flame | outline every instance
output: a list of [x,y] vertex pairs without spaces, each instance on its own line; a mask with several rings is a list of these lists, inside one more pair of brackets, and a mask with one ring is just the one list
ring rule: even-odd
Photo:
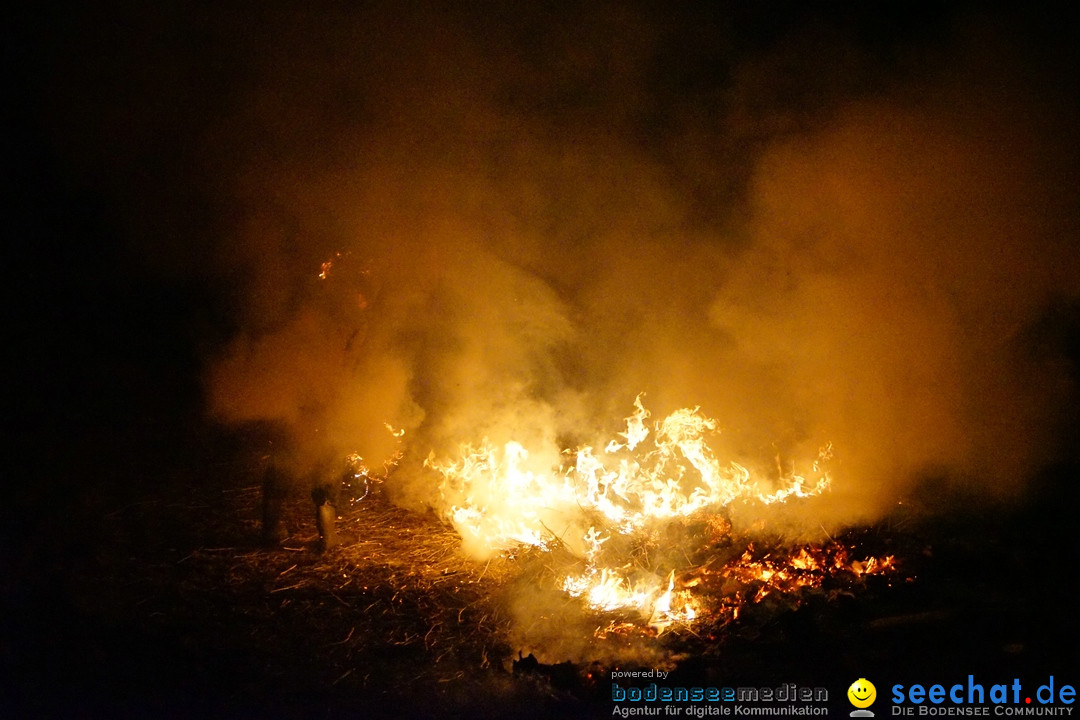
[[[649,414],[639,395],[622,431],[598,452],[589,445],[567,453],[575,458],[568,468],[546,468],[531,459],[527,448],[512,440],[498,447],[486,439],[477,446],[461,445],[458,458],[442,459],[430,454],[424,464],[441,474],[440,488],[445,515],[469,545],[489,551],[508,550],[520,543],[548,551],[562,546],[581,559],[580,570],[563,575],[561,589],[599,611],[634,610],[660,633],[675,624],[691,624],[703,611],[690,589],[696,584],[691,576],[676,583],[676,573],[627,561],[626,548],[637,539],[659,531],[664,524],[703,516],[715,527],[726,526],[719,513],[736,500],[769,504],[821,494],[828,489],[830,481],[826,466],[833,449],[827,444],[813,463],[810,478],[790,471],[771,483],[754,477],[744,464],[719,459],[707,441],[718,432],[716,422],[696,408],[681,408],[649,427]],[[737,580],[759,582],[761,593],[796,586],[821,573],[820,561],[806,551],[790,559],[795,573],[771,560],[752,561],[749,549],[734,573]]]
[[330,273],[334,266],[336,260],[341,259],[344,254],[340,251],[336,251],[333,256],[320,264],[320,271],[318,274],[319,279],[325,280],[329,277]]
[[[384,461],[382,469],[378,472],[373,471],[366,463],[363,457],[358,453],[354,452],[345,456],[346,470],[342,478],[350,502],[356,504],[365,500],[370,493],[372,483],[379,483],[395,469],[403,457],[403,453],[400,447]],[[384,422],[384,426],[389,433],[400,442],[401,438],[405,435],[405,430],[394,428],[391,424]]]

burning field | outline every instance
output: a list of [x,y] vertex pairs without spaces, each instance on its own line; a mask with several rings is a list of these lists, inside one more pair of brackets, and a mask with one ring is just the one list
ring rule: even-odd
[[1077,629],[1069,598],[1077,479],[1080,175],[1075,32],[1043,13],[958,7],[784,3],[771,8],[705,3],[365,3],[311,7],[272,2],[256,6],[41,8],[13,24],[19,100],[13,107],[13,232],[37,259],[11,258],[12,438],[19,447],[3,565],[2,703],[23,716],[137,717],[605,716],[620,708],[616,683],[661,677],[673,687],[813,689],[823,712],[849,713],[846,687],[876,677],[880,714],[890,686],[993,673],[1075,682]]
[[[693,624],[701,610],[688,588],[713,586],[714,594],[726,578],[742,582],[762,580],[758,598],[773,590],[814,584],[825,570],[849,570],[845,555],[833,560],[826,551],[815,557],[805,550],[779,563],[755,561],[751,547],[730,567],[721,562],[711,572],[707,566],[719,559],[705,556],[712,549],[732,544],[730,524],[724,517],[733,501],[749,498],[761,506],[822,493],[828,486],[828,476],[820,466],[830,458],[826,447],[811,467],[820,477],[810,484],[800,475],[778,478],[782,486],[773,492],[764,491],[741,464],[717,461],[703,436],[717,425],[697,409],[681,408],[651,428],[646,424],[649,414],[639,398],[619,440],[610,440],[599,457],[587,446],[577,450],[569,467],[560,475],[528,471],[528,451],[513,441],[502,448],[463,446],[459,461],[428,460],[426,464],[442,476],[441,490],[449,518],[467,545],[482,554],[524,546],[546,552],[560,551],[582,561],[558,583],[570,597],[580,597],[590,608],[606,611],[636,611],[660,634],[674,624]],[[654,435],[649,451],[634,452]],[[686,574],[676,585],[676,569]]]
[[577,555],[553,534],[534,542],[509,542],[482,560],[463,551],[462,537],[444,517],[402,509],[386,499],[386,476],[372,474],[350,488],[362,492],[342,507],[337,525],[341,545],[320,553],[309,497],[293,494],[284,500],[281,546],[269,549],[259,542],[262,466],[257,461],[260,442],[227,453],[254,461],[185,469],[185,480],[112,510],[84,536],[94,552],[66,556],[57,570],[30,574],[56,613],[51,633],[29,636],[30,626],[12,633],[25,652],[15,677],[50,672],[56,681],[49,695],[24,694],[33,684],[21,685],[7,698],[28,712],[53,713],[75,708],[86,716],[261,717],[598,717],[611,715],[611,682],[633,673],[663,671],[673,685],[727,684],[820,686],[823,678],[884,673],[902,663],[921,672],[1057,671],[1073,651],[1076,634],[1055,551],[1067,539],[1035,530],[1039,521],[1062,518],[1046,507],[1004,516],[961,513],[932,518],[902,511],[874,525],[799,544],[760,527],[735,530],[723,510],[705,509],[624,535],[602,524],[626,554],[592,547]]

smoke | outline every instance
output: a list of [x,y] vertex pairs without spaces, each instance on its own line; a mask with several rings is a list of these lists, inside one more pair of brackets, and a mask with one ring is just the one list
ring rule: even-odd
[[[873,40],[852,38],[836,18],[757,28],[740,41],[727,20],[704,23],[619,12],[484,18],[417,8],[404,16],[383,8],[364,18],[290,18],[297,28],[262,30],[278,44],[229,115],[207,138],[215,158],[223,143],[237,143],[239,159],[209,163],[230,211],[212,264],[232,288],[238,333],[207,365],[210,412],[227,421],[275,420],[323,451],[358,452],[375,465],[404,447],[406,456],[389,489],[400,502],[421,506],[440,502],[434,480],[421,466],[428,453],[452,454],[460,443],[518,440],[541,470],[558,464],[560,449],[612,435],[640,391],[655,416],[696,404],[721,424],[720,451],[750,465],[799,462],[832,441],[837,455],[834,492],[800,512],[807,527],[874,519],[928,481],[965,486],[988,498],[1013,497],[1054,451],[1062,412],[1075,393],[1075,369],[1061,352],[1032,352],[1031,331],[1053,309],[1077,300],[1076,125],[1051,62],[993,22],[935,18],[932,30]],[[400,442],[385,426],[406,431]]]
[[229,423],[272,422],[295,436],[303,465],[355,451],[374,467],[402,449],[406,456],[389,489],[401,503],[422,506],[440,502],[434,480],[421,467],[429,452],[452,454],[461,442],[519,440],[539,470],[559,463],[559,450],[612,437],[640,391],[654,417],[697,404],[721,425],[717,452],[757,468],[803,462],[829,441],[836,451],[834,491],[801,514],[809,528],[871,519],[926,487],[957,487],[990,500],[1014,498],[1042,465],[1069,451],[1076,393],[1077,211],[1076,43],[1053,17],[927,8],[791,7],[767,10],[588,3],[529,7],[385,3],[305,9],[261,3],[256,13],[239,7],[154,13],[132,7],[57,16],[47,42],[27,54],[42,75],[38,113],[58,161],[112,201],[111,213],[149,276],[199,278],[217,289],[229,340],[207,339],[205,383],[208,414]]
[[[385,487],[395,501],[416,508],[442,505],[438,479],[423,461],[455,454],[462,443],[516,441],[530,450],[524,468],[544,473],[567,461],[562,450],[612,439],[641,392],[654,420],[694,405],[719,423],[713,451],[769,476],[806,467],[831,441],[833,490],[808,502],[731,508],[736,528],[767,520],[769,528],[805,537],[880,518],[898,506],[1019,499],[1045,465],[1075,458],[1080,269],[1075,29],[1049,16],[884,4],[779,4],[563,3],[375,3],[297,5],[260,2],[257,7],[154,4],[43,14],[23,56],[38,75],[32,118],[67,180],[109,200],[105,220],[121,230],[123,248],[109,254],[174,287],[207,286],[218,300],[201,343],[206,414],[229,425],[272,424],[291,438],[295,477],[355,452],[372,468],[403,452]],[[504,597],[520,648],[548,648],[553,659],[596,657],[588,626],[566,609],[565,595],[526,575]],[[135,325],[166,322],[150,307]],[[80,262],[74,288],[93,288]],[[642,659],[652,646],[626,650]]]
[[966,484],[982,497],[1013,497],[1054,451],[1055,425],[1075,389],[1075,376],[1061,363],[1033,353],[1027,332],[1042,314],[1077,287],[1076,219],[1070,210],[1074,173],[1053,154],[1060,150],[1030,105],[1010,107],[1011,97],[967,98],[948,85],[915,107],[894,101],[865,103],[845,109],[828,129],[771,147],[761,158],[751,189],[753,247],[741,257],[710,309],[710,320],[736,340],[736,361],[767,368],[777,377],[778,404],[796,424],[833,439],[844,459],[840,489],[859,511],[873,511],[904,496],[914,478],[929,476]]

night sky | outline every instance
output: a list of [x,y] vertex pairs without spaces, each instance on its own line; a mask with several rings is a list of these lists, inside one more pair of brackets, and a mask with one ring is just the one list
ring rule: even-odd
[[[980,503],[1036,516],[1066,557],[1077,549],[1064,527],[1075,507],[1080,246],[1080,106],[1076,26],[1053,9],[985,9],[978,3],[132,3],[111,2],[82,7],[43,2],[5,21],[5,285],[8,466],[3,591],[7,618],[64,612],[64,569],[91,555],[102,516],[170,484],[214,485],[213,463],[226,461],[253,426],[279,426],[311,454],[359,451],[377,463],[398,449],[382,423],[406,429],[405,462],[387,492],[412,509],[437,503],[418,461],[465,440],[520,435],[553,452],[611,430],[642,390],[658,412],[695,404],[723,422],[733,454],[766,462],[833,441],[844,459],[834,495],[790,530],[876,521],[903,500],[933,515]],[[17,643],[2,667],[19,664]]]

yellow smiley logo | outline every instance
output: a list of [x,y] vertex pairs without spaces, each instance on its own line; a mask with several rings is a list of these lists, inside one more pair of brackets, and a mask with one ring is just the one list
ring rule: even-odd
[[874,685],[864,678],[860,678],[849,687],[847,692],[848,698],[852,705],[857,708],[866,708],[873,704],[876,698],[876,689]]

